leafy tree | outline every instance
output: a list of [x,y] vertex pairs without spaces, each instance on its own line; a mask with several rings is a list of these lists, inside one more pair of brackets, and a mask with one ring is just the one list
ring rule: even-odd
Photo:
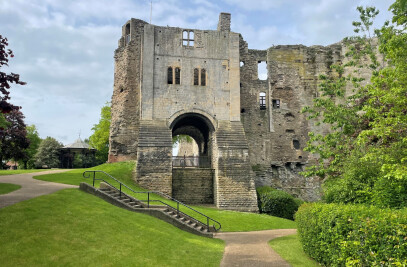
[[29,168],[30,169],[35,167],[35,162],[34,157],[36,154],[38,150],[38,148],[41,142],[41,138],[40,138],[37,130],[35,125],[31,125],[26,127],[28,141],[29,139],[30,143],[29,147],[25,150],[27,157],[23,160],[21,162],[24,168],[25,169]]
[[92,129],[94,133],[90,136],[89,141],[90,146],[97,149],[96,156],[98,163],[103,163],[108,160],[109,144],[109,138],[111,118],[111,109],[109,101],[102,107],[101,112],[101,117],[98,124],[95,124]]
[[7,128],[3,129],[0,133],[0,162],[3,163],[3,160],[8,160],[12,159],[16,161],[26,159],[27,157],[26,149],[30,144],[27,138],[26,134],[26,126],[24,122],[24,116],[21,111],[14,109],[8,113],[4,114],[4,118],[7,123]]
[[[13,110],[17,110],[21,107],[14,106],[8,102],[10,98],[9,94],[10,84],[13,83],[23,85],[26,83],[21,81],[20,82],[20,78],[18,74],[12,73],[8,74],[4,72],[0,71],[0,112],[4,114],[4,113],[8,113]],[[13,52],[9,49],[5,49],[8,45],[7,39],[0,35],[0,68],[3,66],[8,66],[9,57],[14,57]]]
[[5,127],[6,129],[8,125],[3,113],[0,113],[0,134],[3,130],[4,132]]
[[73,167],[76,168],[86,168],[91,167],[95,165],[95,156],[91,153],[89,154],[75,154],[73,163]]
[[34,158],[35,160],[35,166],[38,168],[43,168],[41,167],[46,166],[49,168],[56,168],[60,166],[60,149],[63,145],[55,139],[51,137],[47,137],[43,140],[42,140],[38,148],[38,150]]
[[[310,133],[310,140],[306,149],[311,152],[319,154],[319,161],[305,172],[306,176],[317,175],[325,179],[324,187],[325,199],[329,202],[352,202],[373,204],[384,207],[400,207],[407,206],[407,33],[406,29],[407,21],[406,16],[407,12],[404,0],[397,0],[390,8],[393,13],[393,26],[388,22],[379,30],[375,30],[379,41],[379,49],[388,64],[384,67],[377,62],[375,47],[366,31],[370,31],[373,18],[379,13],[373,8],[358,8],[361,15],[361,21],[353,24],[356,28],[356,32],[362,31],[363,37],[348,38],[349,52],[349,62],[343,65],[333,65],[336,75],[321,75],[321,86],[322,96],[314,100],[314,106],[305,108],[304,112],[308,113],[310,118],[317,118],[331,127],[331,133],[324,135]],[[361,79],[352,71],[345,72],[351,68],[355,69],[360,68],[370,68],[372,72],[372,78],[366,86],[361,86]],[[354,92],[351,96],[346,94],[346,85],[351,85]]]
[[192,143],[193,139],[189,135],[185,135],[181,134],[182,135],[176,135],[172,137],[172,143],[173,147],[174,147],[181,143],[181,142]]

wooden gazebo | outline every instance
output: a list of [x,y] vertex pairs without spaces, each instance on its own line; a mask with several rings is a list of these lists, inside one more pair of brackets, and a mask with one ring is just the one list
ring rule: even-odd
[[60,154],[61,168],[73,168],[74,166],[73,167],[74,160],[76,155],[81,154],[87,156],[92,155],[93,157],[93,162],[88,165],[90,166],[82,166],[85,167],[91,167],[95,165],[95,159],[94,161],[96,149],[92,148],[79,137],[74,143],[67,145],[60,149]]

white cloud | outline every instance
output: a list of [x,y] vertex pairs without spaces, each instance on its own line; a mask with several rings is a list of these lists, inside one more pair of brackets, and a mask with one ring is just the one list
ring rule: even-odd
[[235,6],[241,8],[245,10],[268,10],[270,9],[279,7],[285,3],[290,1],[284,0],[250,0],[252,1],[244,0],[225,0],[224,2],[228,3],[230,5]]
[[[13,86],[11,92],[12,102],[23,107],[27,124],[37,124],[41,137],[52,136],[65,143],[69,143],[75,140],[80,129],[83,137],[90,136],[92,125],[98,122],[100,109],[106,101],[110,100],[113,87],[113,55],[117,45],[117,41],[121,34],[121,26],[131,17],[149,21],[150,14],[150,0],[73,0],[69,1],[55,0],[2,0],[0,7],[1,35],[8,37],[11,49],[16,53],[10,64],[9,70],[21,74],[21,79],[27,82],[27,86]],[[230,12],[232,16],[232,30],[241,33],[252,49],[265,49],[276,44],[329,44],[335,42],[352,33],[351,21],[357,19],[356,6],[360,4],[377,5],[383,12],[378,19],[384,21],[386,10],[393,0],[306,0],[227,0],[223,1],[207,0],[153,0],[152,23],[157,25],[203,29],[216,29],[220,12]]]

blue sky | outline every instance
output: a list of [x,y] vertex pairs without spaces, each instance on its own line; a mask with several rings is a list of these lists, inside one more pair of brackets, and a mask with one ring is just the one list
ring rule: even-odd
[[[113,54],[121,33],[121,26],[131,17],[150,21],[150,1],[134,0],[24,0],[0,0],[0,34],[9,39],[9,48],[14,51],[15,57],[9,62],[10,66],[2,71],[19,73],[26,86],[12,86],[11,103],[22,106],[22,111],[26,117],[26,123],[36,125],[42,138],[52,136],[65,144],[72,143],[81,131],[82,139],[91,136],[91,127],[99,121],[101,107],[111,99],[113,88]],[[359,17],[355,6],[362,5],[376,6],[381,12],[376,21],[377,27],[392,16],[387,10],[394,0],[226,0],[222,1],[208,0],[183,1],[179,0],[154,0],[153,5],[152,21],[154,25],[216,30],[219,12],[228,12],[232,14],[232,31],[241,33],[251,49],[265,49],[273,45],[283,44],[328,45],[339,41],[345,37],[353,34],[352,21]]]

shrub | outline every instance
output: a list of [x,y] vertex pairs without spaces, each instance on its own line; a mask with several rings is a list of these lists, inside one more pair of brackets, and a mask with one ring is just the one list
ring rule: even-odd
[[271,188],[271,187],[266,186],[261,187],[257,188],[258,199],[258,203],[260,212],[279,217],[293,220],[295,212],[297,211],[299,207],[303,202],[302,200],[294,198],[293,196],[283,191]]
[[381,209],[377,207],[360,205],[328,204],[314,203],[302,205],[296,214],[296,221],[301,242],[306,253],[320,263],[327,266],[407,266],[407,209],[401,210]]
[[47,166],[47,168],[55,168],[60,167],[60,159],[59,157],[60,153],[60,149],[63,145],[54,138],[50,137],[47,137],[43,140],[42,140],[38,148],[38,150],[34,158],[35,158],[35,166],[38,168],[42,168],[43,166]]

